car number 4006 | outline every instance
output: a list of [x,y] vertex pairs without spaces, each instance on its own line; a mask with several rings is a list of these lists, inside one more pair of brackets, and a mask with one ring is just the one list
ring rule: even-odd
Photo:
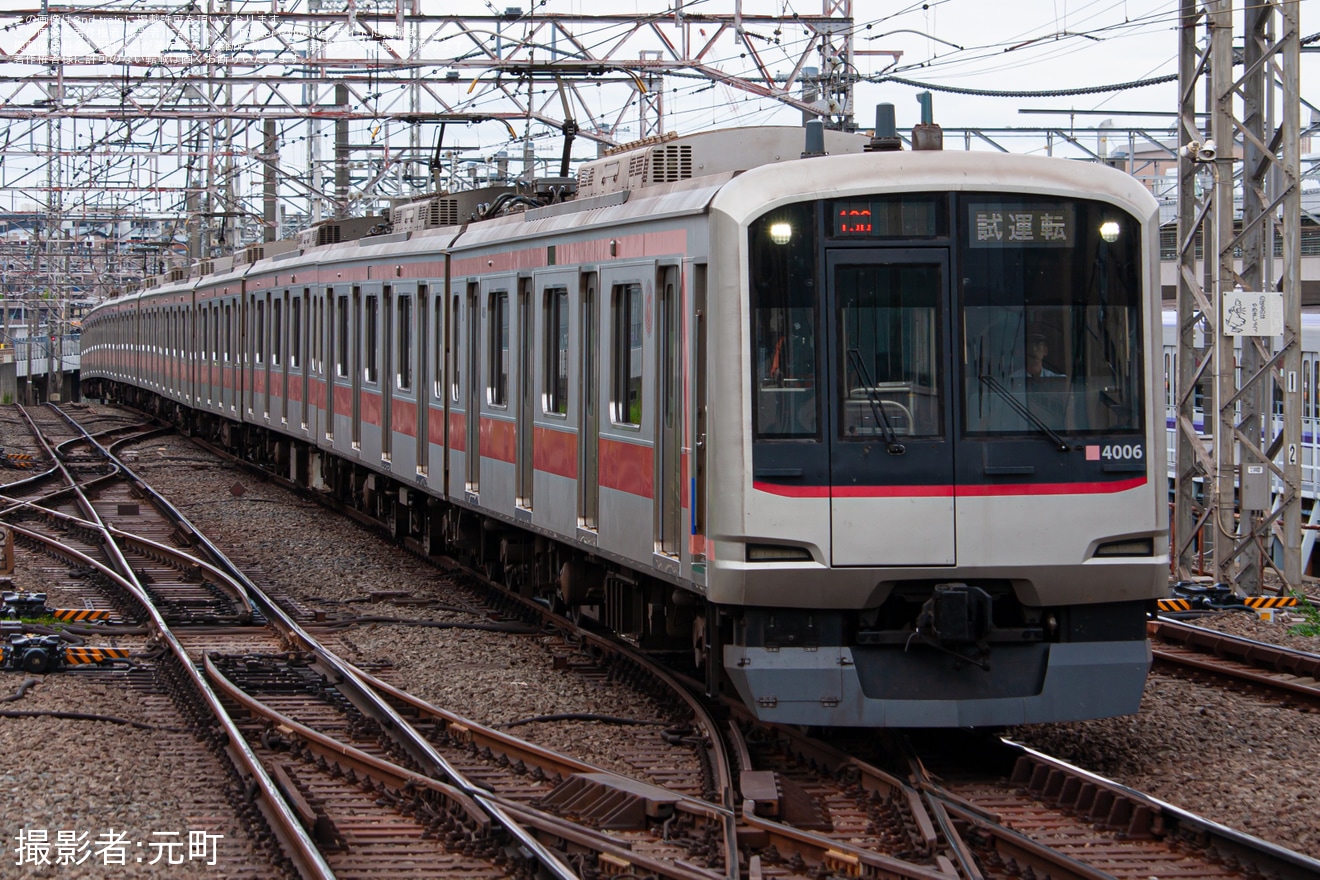
[[1101,451],[1101,458],[1109,460],[1141,460],[1144,456],[1143,446],[1139,444],[1131,445],[1123,445],[1116,444],[1104,446]]

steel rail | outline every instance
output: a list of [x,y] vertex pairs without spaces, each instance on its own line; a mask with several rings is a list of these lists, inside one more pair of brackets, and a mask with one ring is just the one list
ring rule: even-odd
[[447,762],[424,737],[361,679],[359,670],[322,645],[261,590],[212,542],[203,534],[172,504],[144,481],[112,451],[93,440],[94,444],[160,508],[180,526],[235,581],[241,584],[256,606],[286,640],[318,658],[330,672],[340,692],[365,715],[378,721],[414,761],[428,773],[445,779],[483,805],[510,835],[536,856],[547,873],[559,880],[575,880],[576,876],[562,861],[508,815],[501,806],[488,798],[484,789],[468,780]]
[[255,788],[254,799],[286,854],[304,880],[335,880],[335,875],[262,765],[206,680],[201,676],[187,652],[140,586],[99,561],[59,542],[51,537],[15,524],[7,524],[16,533],[48,546],[52,552],[96,571],[117,585],[140,604],[148,616],[150,625],[182,668],[187,678],[220,725],[225,750],[243,782]]
[[[659,680],[688,706],[699,727],[704,729],[704,744],[711,767],[719,803],[725,809],[724,848],[727,880],[739,880],[739,846],[731,767],[727,751],[718,725],[703,703],[673,675],[630,646],[600,636],[577,627],[572,621],[517,593],[500,589],[501,596],[518,604],[569,638],[590,644],[605,652],[624,657]],[[361,512],[333,501],[318,493],[313,493],[281,476],[244,461],[198,437],[189,437],[191,441],[228,460],[234,461],[277,482],[288,489],[325,505],[371,528],[379,528],[381,524]],[[455,560],[453,567],[489,584],[486,575]],[[416,546],[404,541],[403,545],[419,552]]]

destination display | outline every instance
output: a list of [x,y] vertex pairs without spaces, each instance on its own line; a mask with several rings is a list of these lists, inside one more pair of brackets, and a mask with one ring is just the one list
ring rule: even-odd
[[971,248],[1036,247],[1072,247],[1075,243],[1075,222],[1072,207],[1067,205],[1052,205],[1048,207],[1014,206],[999,204],[975,203],[969,206],[967,239]]

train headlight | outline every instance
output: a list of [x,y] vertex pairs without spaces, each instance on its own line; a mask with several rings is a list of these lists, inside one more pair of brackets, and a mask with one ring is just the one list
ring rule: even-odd
[[1118,222],[1110,220],[1101,224],[1099,231],[1100,235],[1104,241],[1111,243],[1115,242],[1119,237],[1121,232],[1121,228]]
[[781,222],[770,224],[769,231],[769,235],[772,242],[778,245],[784,245],[788,244],[792,237],[792,227],[789,223]]

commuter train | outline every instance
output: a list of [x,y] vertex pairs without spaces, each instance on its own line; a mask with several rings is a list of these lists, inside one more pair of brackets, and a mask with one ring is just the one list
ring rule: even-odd
[[654,139],[606,154],[567,177],[399,204],[384,219],[336,221],[162,278],[99,307],[85,321],[81,368],[92,395],[142,405],[363,510],[427,552],[461,554],[526,594],[594,619],[645,647],[695,657],[711,689],[734,694],[763,719],[800,725],[899,727],[997,726],[1135,713],[1147,675],[1146,606],[1167,591],[1168,521],[1160,369],[1156,202],[1134,179],[1106,167],[1038,157],[890,149],[892,141],[830,131],[808,147],[801,128],[766,127]]

